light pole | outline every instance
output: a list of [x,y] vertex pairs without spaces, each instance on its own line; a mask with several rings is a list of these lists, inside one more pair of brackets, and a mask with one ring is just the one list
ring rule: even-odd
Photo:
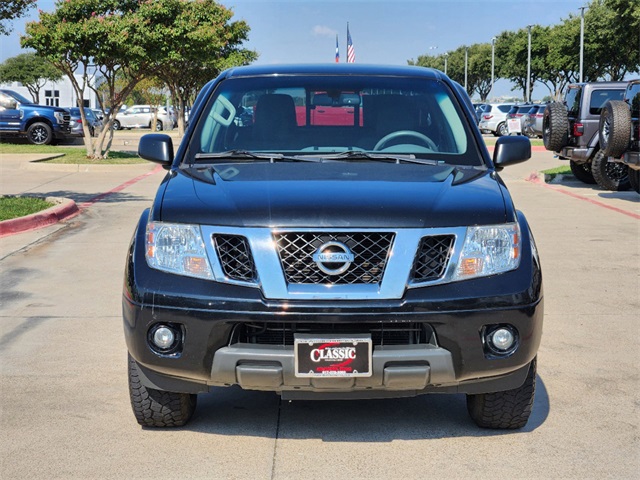
[[490,93],[492,92],[494,85],[494,81],[495,75],[494,77],[495,57],[495,43],[496,37],[492,37],[491,44],[492,42],[492,50],[491,77],[491,86]]
[[530,103],[530,89],[531,67],[531,29],[533,25],[527,25],[528,33],[528,60],[527,67],[526,90],[526,103]]
[[444,72],[446,76],[447,74],[447,65],[448,53],[445,53],[444,56]]
[[583,67],[584,45],[584,10],[589,7],[583,6],[584,7],[579,7],[581,11],[580,37],[580,59],[579,78],[579,82],[582,83],[583,81]]
[[465,64],[464,83],[465,91],[467,91],[467,87],[468,81],[467,83],[468,73],[468,47],[465,46]]

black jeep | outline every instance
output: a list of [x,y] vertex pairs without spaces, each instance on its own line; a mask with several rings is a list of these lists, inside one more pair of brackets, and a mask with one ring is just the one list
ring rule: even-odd
[[640,193],[640,155],[639,151],[640,137],[640,78],[629,82],[625,91],[623,101],[610,101],[606,103],[601,114],[599,127],[600,143],[603,152],[610,161],[628,166],[628,173],[631,186],[636,192]]
[[590,82],[569,85],[563,102],[551,102],[546,109],[543,118],[543,139],[546,149],[557,153],[560,159],[569,160],[571,169],[576,178],[587,184],[597,184],[604,189],[617,191],[628,190],[630,185],[626,165],[609,162],[600,147],[598,129],[601,111],[607,101],[622,99],[627,82]]

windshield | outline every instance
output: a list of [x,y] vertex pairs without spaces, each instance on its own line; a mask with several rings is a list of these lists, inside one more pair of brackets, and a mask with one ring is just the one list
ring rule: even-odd
[[12,97],[18,102],[22,104],[32,104],[33,102],[34,101],[28,99],[16,92],[10,91],[12,92],[3,92]]
[[289,75],[234,78],[221,82],[207,104],[196,126],[185,162],[192,163],[242,152],[242,159],[256,159],[246,153],[260,154],[273,153],[290,157],[318,157],[344,161],[358,159],[375,160],[379,155],[364,155],[370,153],[383,154],[386,158],[398,155],[414,159],[426,159],[445,164],[482,166],[482,158],[478,151],[468,123],[456,98],[444,83],[423,78],[376,76],[319,75],[315,76]]

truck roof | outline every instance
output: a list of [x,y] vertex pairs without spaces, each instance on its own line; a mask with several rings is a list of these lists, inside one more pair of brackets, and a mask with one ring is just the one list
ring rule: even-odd
[[400,66],[384,65],[362,64],[334,64],[329,63],[325,64],[293,64],[271,65],[255,65],[230,68],[225,75],[226,78],[250,76],[273,75],[294,75],[298,74],[303,75],[341,74],[360,75],[414,76],[442,80],[446,78],[442,73],[434,69],[415,66]]

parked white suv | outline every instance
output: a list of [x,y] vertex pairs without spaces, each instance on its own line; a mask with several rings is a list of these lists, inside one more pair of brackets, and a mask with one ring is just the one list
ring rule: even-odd
[[506,122],[507,114],[514,104],[510,103],[502,103],[498,104],[492,104],[485,106],[484,112],[480,119],[478,127],[482,133],[491,133],[495,136],[502,136],[508,134],[507,126]]
[[173,120],[163,107],[153,107],[149,105],[134,105],[123,111],[119,112],[113,122],[113,127],[115,130],[137,128],[151,128],[157,109],[156,130],[169,130],[173,128]]

